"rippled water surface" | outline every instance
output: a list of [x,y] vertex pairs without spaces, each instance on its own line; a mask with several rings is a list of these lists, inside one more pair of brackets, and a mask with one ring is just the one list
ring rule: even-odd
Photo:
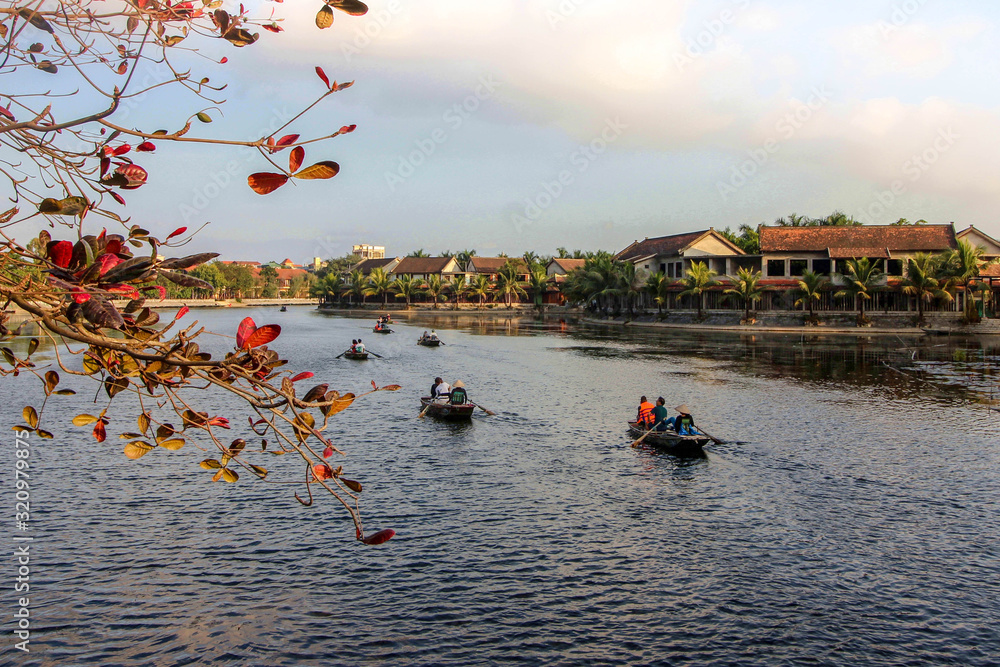
[[[402,384],[402,391],[369,396],[336,418],[335,442],[348,452],[344,469],[364,484],[362,511],[368,531],[393,527],[398,536],[378,548],[357,544],[348,516],[325,498],[307,510],[292,498],[296,488],[257,483],[213,484],[192,447],[126,461],[114,436],[97,445],[85,429],[60,424],[55,441],[33,441],[32,653],[23,657],[6,648],[0,663],[68,665],[292,665],[585,664],[828,665],[1000,665],[1000,413],[994,410],[1000,343],[943,339],[764,337],[605,329],[548,321],[544,324],[440,317],[396,326],[397,334],[370,334],[370,323],[291,307],[287,313],[238,309],[193,312],[214,330],[233,332],[244,315],[285,327],[277,347],[296,369],[310,369],[336,389],[362,392],[371,381]],[[691,405],[698,424],[728,444],[711,446],[706,459],[687,461],[630,446],[624,425],[642,394]],[[464,381],[473,400],[498,413],[461,426],[417,419],[418,399],[435,375]],[[36,386],[7,378],[0,381],[4,424],[14,425],[25,402],[39,403]],[[384,360],[353,362],[334,359],[359,334]],[[91,389],[51,405],[65,417],[93,409]],[[433,325],[447,344],[437,350],[415,346],[416,335]],[[287,457],[268,457],[274,477],[299,465]],[[13,471],[13,436],[4,430],[6,467]],[[246,417],[212,404],[233,417],[235,438]]]

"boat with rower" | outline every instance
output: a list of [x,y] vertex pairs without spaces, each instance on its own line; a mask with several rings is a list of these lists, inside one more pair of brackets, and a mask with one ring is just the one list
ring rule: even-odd
[[[664,431],[656,431],[645,436],[643,441],[671,455],[683,457],[700,457],[705,456],[703,447],[710,442],[709,438],[703,435],[680,435],[671,429]],[[628,421],[629,433],[633,438],[638,438],[647,434],[647,428],[634,421]]]
[[373,333],[385,334],[389,334],[394,331],[385,326],[377,326],[373,328]]
[[436,347],[441,346],[442,342],[438,337],[429,337],[431,336],[423,337],[418,338],[417,344],[429,347]]
[[343,354],[344,358],[351,360],[366,360],[369,358],[369,354],[367,351],[363,352],[356,352],[348,351]]
[[436,400],[429,397],[421,397],[421,406],[422,414],[444,420],[451,421],[470,421],[477,406],[473,403],[453,404]]

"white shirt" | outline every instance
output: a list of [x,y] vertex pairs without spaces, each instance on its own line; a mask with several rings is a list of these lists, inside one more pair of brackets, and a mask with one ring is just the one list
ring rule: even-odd
[[451,388],[449,384],[445,382],[441,382],[435,389],[435,398],[441,397],[442,395],[446,396],[450,394]]
[[359,352],[365,352],[365,347],[363,343],[359,342],[356,346],[356,350]]

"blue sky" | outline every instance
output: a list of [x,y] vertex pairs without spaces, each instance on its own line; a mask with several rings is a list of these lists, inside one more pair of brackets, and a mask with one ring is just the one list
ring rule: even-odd
[[[225,129],[218,123],[198,129],[250,138],[321,90],[312,68],[321,64],[333,79],[357,81],[294,127],[305,136],[356,122],[357,132],[308,149],[307,160],[335,159],[343,170],[332,181],[300,183],[261,198],[246,187],[245,176],[268,165],[236,150],[166,145],[148,160],[153,181],[127,196],[137,221],[164,228],[212,222],[191,247],[221,250],[228,259],[272,259],[340,256],[354,243],[385,245],[390,255],[474,248],[482,254],[554,251],[558,247],[619,250],[634,239],[705,228],[762,223],[792,212],[820,217],[837,208],[868,222],[885,224],[901,217],[976,226],[1000,237],[1000,192],[997,6],[987,1],[797,2],[774,0],[653,1],[589,0],[372,1],[370,15],[356,20],[339,13],[332,29],[319,32],[312,25],[317,3],[297,1],[274,5],[287,31],[234,54],[227,66],[201,65],[215,81],[228,81]],[[198,99],[175,99],[168,109],[150,97],[141,112],[184,116],[199,109]],[[224,175],[231,160],[236,160],[235,175]]]

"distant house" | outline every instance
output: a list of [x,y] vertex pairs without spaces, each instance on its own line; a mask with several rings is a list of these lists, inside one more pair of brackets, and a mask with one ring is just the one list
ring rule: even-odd
[[546,272],[549,277],[564,276],[570,273],[577,268],[583,268],[586,262],[586,259],[552,258],[546,266]]
[[288,296],[289,290],[294,280],[306,276],[310,273],[302,268],[279,268],[275,270],[277,274],[277,278],[278,296]]
[[906,260],[918,252],[939,253],[958,247],[953,224],[931,224],[910,226],[885,225],[878,226],[760,227],[759,232],[762,260],[763,281],[799,278],[806,270],[825,275],[843,272],[846,260],[865,257],[875,261],[877,267],[890,278],[902,278]]
[[400,262],[400,258],[377,258],[375,259],[366,259],[351,267],[350,272],[360,270],[364,276],[368,276],[376,268],[381,268],[387,272],[391,272]]
[[471,277],[477,275],[486,275],[492,281],[496,281],[499,270],[508,262],[514,262],[518,270],[519,279],[523,281],[528,279],[528,269],[523,259],[519,258],[495,257],[482,257],[474,256],[469,261],[466,268],[466,273]]
[[981,247],[984,251],[983,259],[990,261],[1000,259],[1000,241],[997,240],[978,229],[974,226],[971,226],[956,234],[957,240],[965,240],[975,247]]
[[669,279],[681,279],[694,261],[705,262],[709,268],[721,275],[732,275],[744,263],[740,261],[745,255],[744,251],[720,233],[711,228],[709,230],[652,238],[634,242],[615,256],[617,260],[631,262],[636,265],[637,275],[661,272]]
[[372,259],[385,259],[385,247],[381,246],[376,246],[365,244],[360,244],[352,246],[352,253],[363,260]]
[[404,257],[391,269],[390,273],[395,279],[406,274],[418,280],[426,280],[433,275],[439,275],[443,281],[450,280],[452,276],[462,274],[455,257]]

